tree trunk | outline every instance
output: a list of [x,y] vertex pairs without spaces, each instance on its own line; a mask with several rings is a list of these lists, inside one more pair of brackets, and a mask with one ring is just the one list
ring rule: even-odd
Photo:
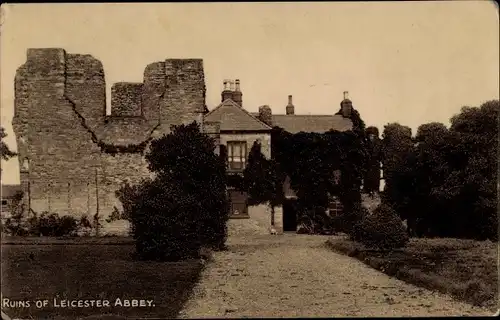
[[275,222],[275,208],[272,204],[271,207],[271,226],[273,226],[274,228]]

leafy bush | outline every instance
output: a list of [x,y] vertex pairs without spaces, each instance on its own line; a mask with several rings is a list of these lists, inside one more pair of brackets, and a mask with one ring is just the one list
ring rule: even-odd
[[80,218],[80,222],[79,223],[81,227],[86,228],[92,228],[92,225],[90,221],[87,216],[86,217],[85,215]]
[[78,227],[78,222],[74,217],[66,215],[61,217],[54,213],[43,212],[40,217],[34,216],[28,219],[29,231],[28,231],[30,235],[43,236],[55,236],[53,237],[70,236],[75,235]]
[[88,217],[89,216],[84,215],[83,217],[82,215],[78,223],[76,234],[79,236],[91,236],[92,234],[92,230],[94,229]]
[[315,208],[307,210],[299,210],[298,221],[299,226],[297,232],[297,233],[310,234],[331,234],[335,231],[334,228],[334,219],[328,215],[327,216],[326,209],[323,207],[319,206]]
[[14,236],[27,236],[29,233],[27,225],[22,221],[14,217],[10,218],[7,218],[4,225],[4,229],[7,234]]
[[106,220],[107,223],[110,223],[114,221],[120,220],[127,219],[127,216],[124,211],[122,214],[115,205],[111,214]]
[[198,238],[196,213],[202,214],[202,208],[184,194],[182,189],[176,187],[171,183],[159,180],[155,180],[141,183],[142,189],[136,193],[131,209],[131,220],[137,252],[141,259],[150,260],[180,260],[196,256],[201,246]]
[[224,163],[215,153],[215,144],[213,139],[200,132],[197,124],[193,123],[189,125],[173,126],[171,133],[153,141],[146,158],[149,163],[149,169],[156,174],[153,180],[145,180],[136,185],[126,184],[116,193],[124,206],[124,214],[128,216],[132,226],[132,233],[136,243],[136,251],[139,258],[147,260],[159,260],[176,261],[198,256],[202,248],[223,249],[227,234],[227,221],[229,217],[229,203],[226,192],[226,175]]
[[363,217],[370,215],[369,210],[359,204],[356,204],[351,212],[344,212],[341,214],[332,217],[330,222],[331,228],[334,233],[339,232],[350,234],[352,233],[353,227],[355,225],[360,221],[361,221]]
[[4,228],[5,232],[11,235],[16,236],[26,236],[28,233],[28,227],[24,218],[25,205],[22,201],[24,196],[23,192],[16,192],[13,199],[11,207],[12,212],[11,213],[11,217],[7,218],[5,222]]
[[374,210],[373,214],[364,215],[359,222],[355,224],[350,235],[353,240],[361,243],[368,248],[387,250],[404,247],[408,243],[409,239],[408,234],[401,220],[395,211],[390,207],[386,205],[381,205]]

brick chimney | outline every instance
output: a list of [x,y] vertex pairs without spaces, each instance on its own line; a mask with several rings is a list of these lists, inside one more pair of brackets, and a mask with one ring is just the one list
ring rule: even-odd
[[344,91],[344,98],[341,103],[341,108],[342,116],[346,118],[348,118],[351,116],[352,110],[352,102],[348,97],[348,91]]
[[223,85],[224,85],[223,90],[221,94],[221,102],[223,102],[228,99],[232,99],[232,92],[230,86],[230,80],[224,80]]
[[289,95],[288,98],[288,105],[286,107],[286,115],[294,115],[294,106],[292,100],[292,95]]
[[237,103],[241,108],[242,106],[242,93],[240,87],[240,81],[241,80],[237,79],[235,81],[235,87],[233,92],[232,93],[232,100]]

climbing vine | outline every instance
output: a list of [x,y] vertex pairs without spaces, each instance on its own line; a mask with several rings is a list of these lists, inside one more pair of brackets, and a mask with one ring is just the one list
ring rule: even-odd
[[361,210],[361,188],[364,177],[367,171],[367,165],[370,150],[365,130],[365,126],[357,111],[353,110],[350,117],[353,122],[353,130],[342,132],[332,130],[325,133],[310,133],[302,132],[295,134],[291,134],[278,127],[273,128],[271,140],[272,144],[272,156],[289,177],[291,186],[297,195],[302,214],[316,216],[327,207],[332,196],[338,197],[344,207],[344,215],[351,224],[358,218]]

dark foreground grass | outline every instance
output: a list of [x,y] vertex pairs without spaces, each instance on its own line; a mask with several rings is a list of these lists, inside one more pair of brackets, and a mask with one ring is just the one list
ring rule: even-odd
[[[203,268],[201,261],[196,260],[174,263],[137,261],[132,257],[135,251],[134,245],[25,245],[21,244],[11,245],[2,244],[2,305],[6,297],[12,301],[30,301],[30,307],[6,308],[2,307],[2,311],[13,318],[32,319],[127,319],[154,318],[175,318],[187,300]],[[54,300],[109,300],[110,307],[84,307],[68,308],[54,306]],[[153,306],[140,306],[130,307],[115,305],[116,299],[153,300]],[[47,307],[37,308],[35,304],[36,299],[49,301]]]
[[366,250],[361,244],[353,242],[345,238],[333,238],[328,240],[328,244],[334,251],[354,257],[368,265],[387,274],[409,283],[432,290],[439,291],[451,295],[457,299],[479,306],[487,307],[494,311],[498,308],[498,244],[491,242],[482,242],[470,240],[452,239],[411,239],[409,244],[403,249],[387,252],[383,252],[372,250]]
[[134,245],[135,243],[132,237],[115,236],[93,237],[31,237],[9,236],[2,236],[1,241],[2,245]]

